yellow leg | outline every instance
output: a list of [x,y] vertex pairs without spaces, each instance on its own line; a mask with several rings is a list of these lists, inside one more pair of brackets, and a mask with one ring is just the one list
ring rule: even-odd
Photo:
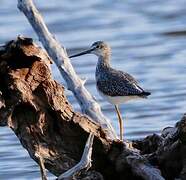
[[123,138],[123,129],[124,131],[123,127],[123,123],[120,111],[119,110],[119,109],[118,105],[115,105],[115,109],[117,113],[119,122],[120,132],[120,139],[122,142]]

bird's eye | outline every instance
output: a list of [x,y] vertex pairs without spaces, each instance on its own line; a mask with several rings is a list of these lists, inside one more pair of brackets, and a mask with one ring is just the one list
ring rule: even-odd
[[96,48],[98,49],[102,49],[104,47],[101,45],[97,45]]

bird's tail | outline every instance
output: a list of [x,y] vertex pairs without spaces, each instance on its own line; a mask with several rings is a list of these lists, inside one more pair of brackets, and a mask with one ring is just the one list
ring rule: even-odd
[[143,91],[141,94],[142,97],[145,98],[146,98],[150,95],[152,94],[149,92]]

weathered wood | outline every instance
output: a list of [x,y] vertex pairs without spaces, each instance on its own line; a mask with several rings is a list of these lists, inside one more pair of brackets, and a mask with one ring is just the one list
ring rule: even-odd
[[186,114],[184,114],[183,118],[177,123],[176,123],[175,127],[168,127],[163,130],[161,135],[151,135],[142,140],[138,140],[133,142],[134,147],[138,148],[141,152],[143,156],[147,158],[151,164],[157,166],[160,170],[161,168],[162,175],[167,179],[173,180],[173,179],[177,178],[186,179],[186,170],[185,172],[186,166]]
[[34,5],[32,1],[33,0],[18,0],[18,7],[25,15],[32,26],[49,55],[53,60],[56,64],[62,76],[66,82],[68,89],[71,90],[80,105],[82,112],[88,115],[92,118],[92,120],[100,124],[102,128],[108,131],[107,136],[112,140],[117,138],[116,132],[115,131],[110,123],[110,120],[106,117],[105,117],[101,111],[100,105],[98,104],[92,96],[87,90],[84,85],[84,83],[76,73],[69,59],[65,49],[48,30],[47,27],[44,22],[42,17],[39,12]]
[[38,164],[40,168],[41,178],[43,180],[47,180],[47,175],[44,163],[42,155],[36,153],[35,155],[38,159]]
[[[5,101],[6,106],[0,109],[0,116],[4,118],[1,120],[3,125],[6,124],[13,130],[20,140],[22,144],[28,151],[30,155],[34,160],[38,161],[38,156],[35,154],[39,154],[42,158],[46,167],[55,174],[58,175],[75,165],[80,158],[83,151],[86,140],[88,137],[88,133],[93,132],[95,136],[100,137],[98,141],[103,140],[103,142],[97,143],[100,149],[104,149],[103,151],[110,147],[111,141],[105,138],[107,137],[107,132],[85,115],[73,111],[72,107],[67,100],[64,94],[64,88],[55,81],[52,78],[50,70],[50,60],[46,53],[32,43],[31,39],[18,38],[18,40],[7,44],[5,51],[0,54],[0,81],[1,79],[0,89],[2,93],[2,97]],[[101,148],[104,144],[106,146]]]
[[57,179],[58,180],[66,180],[71,179],[83,169],[84,169],[88,170],[91,166],[92,148],[94,136],[91,132],[91,134],[89,136],[85,146],[83,154],[80,162],[76,165],[64,173],[60,175]]

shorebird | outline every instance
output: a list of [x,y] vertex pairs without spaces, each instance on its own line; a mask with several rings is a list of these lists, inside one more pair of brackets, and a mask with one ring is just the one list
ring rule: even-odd
[[106,43],[102,41],[97,41],[92,44],[89,49],[74,55],[72,55],[68,58],[71,58],[79,56],[86,54],[95,54],[98,58],[98,59],[95,76],[96,78],[96,86],[99,93],[102,97],[115,106],[115,110],[116,110],[119,122],[120,132],[120,139],[122,142],[123,138],[123,123],[121,114],[119,110],[119,105],[131,100],[139,98],[147,98],[147,96],[151,94],[151,93],[144,90],[138,85],[138,83],[134,77],[127,73],[119,70],[113,69],[110,64],[111,54],[111,50],[110,46]]

